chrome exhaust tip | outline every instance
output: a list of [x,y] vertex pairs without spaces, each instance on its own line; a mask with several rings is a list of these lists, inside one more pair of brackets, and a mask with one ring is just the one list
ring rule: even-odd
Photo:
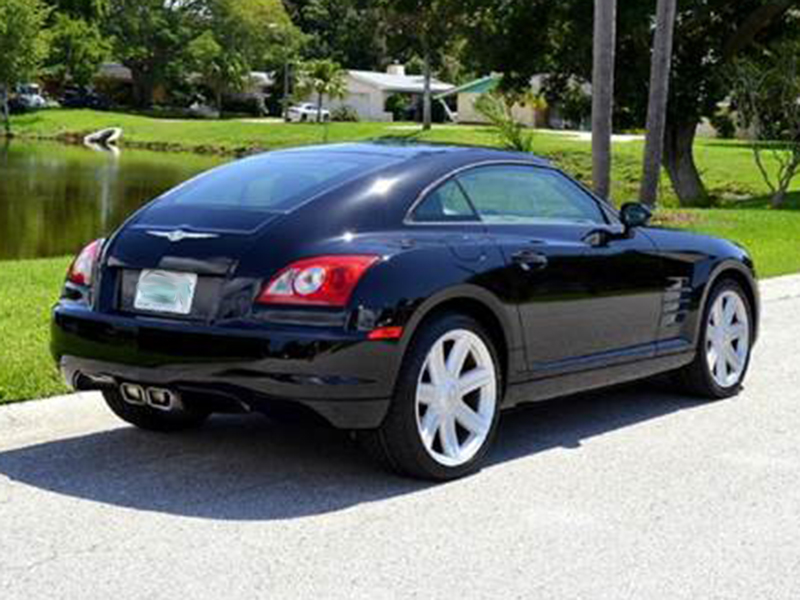
[[138,405],[142,405],[146,404],[147,396],[143,387],[139,385],[130,383],[124,383],[120,385],[120,394],[125,401],[131,404]]
[[148,405],[154,408],[165,411],[170,411],[178,407],[178,398],[176,394],[170,390],[161,388],[149,387],[146,391],[146,400]]

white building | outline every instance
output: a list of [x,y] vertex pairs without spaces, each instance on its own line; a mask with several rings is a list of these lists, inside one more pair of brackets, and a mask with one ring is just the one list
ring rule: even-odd
[[[424,77],[420,75],[406,75],[404,65],[394,64],[388,67],[386,72],[347,70],[346,83],[347,93],[343,99],[332,99],[325,97],[323,101],[323,108],[330,110],[343,106],[347,106],[355,110],[362,121],[393,121],[392,113],[386,111],[386,102],[389,97],[395,94],[407,95],[412,104],[424,94]],[[441,94],[453,89],[453,85],[432,79],[431,88],[434,95]],[[316,98],[307,98],[308,102],[315,102]]]

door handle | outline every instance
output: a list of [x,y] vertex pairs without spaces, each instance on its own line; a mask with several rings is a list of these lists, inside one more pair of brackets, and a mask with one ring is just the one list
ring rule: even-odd
[[521,250],[512,255],[512,260],[521,267],[524,271],[540,270],[546,268],[549,262],[547,256],[533,250]]

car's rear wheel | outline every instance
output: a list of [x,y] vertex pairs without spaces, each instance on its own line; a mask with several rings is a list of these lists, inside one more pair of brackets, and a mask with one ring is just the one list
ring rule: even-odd
[[201,426],[210,414],[204,411],[192,410],[182,407],[175,407],[168,411],[162,410],[145,405],[132,404],[124,400],[119,390],[115,389],[105,389],[103,393],[105,401],[114,414],[123,420],[139,428],[153,431],[166,432],[183,430]]
[[747,296],[741,286],[733,280],[724,280],[713,289],[705,308],[699,339],[697,355],[692,363],[677,373],[678,380],[689,393],[712,399],[722,399],[736,395],[740,390],[749,366],[753,335],[753,321],[752,308]]
[[401,474],[436,480],[446,480],[460,477],[477,469],[488,451],[497,426],[502,386],[500,364],[491,338],[475,320],[462,314],[446,314],[428,322],[409,346],[389,413],[379,429],[366,434],[367,447],[385,464]]

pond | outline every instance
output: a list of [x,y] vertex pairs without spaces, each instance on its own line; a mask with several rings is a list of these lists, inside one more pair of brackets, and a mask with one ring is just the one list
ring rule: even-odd
[[138,207],[168,189],[196,174],[228,160],[222,157],[123,149],[118,154],[56,143],[12,141],[8,143],[0,140],[0,260],[57,256],[74,254],[87,242],[110,233]]

